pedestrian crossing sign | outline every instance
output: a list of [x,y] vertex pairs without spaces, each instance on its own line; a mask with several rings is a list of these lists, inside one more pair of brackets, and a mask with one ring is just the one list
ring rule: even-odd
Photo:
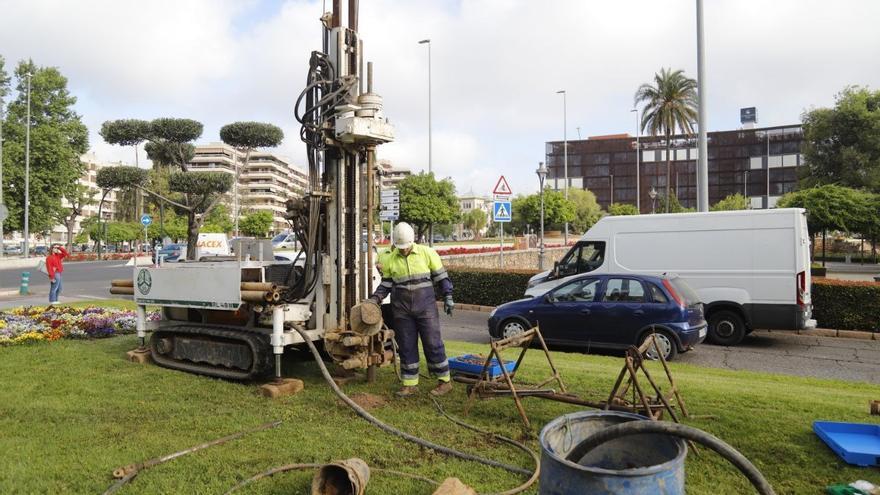
[[495,201],[493,204],[493,222],[510,222],[512,216],[511,205],[511,201]]

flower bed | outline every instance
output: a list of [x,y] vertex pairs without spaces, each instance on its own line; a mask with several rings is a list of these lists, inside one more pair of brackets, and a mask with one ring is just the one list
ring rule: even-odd
[[[64,259],[64,262],[95,261],[98,259],[97,253],[72,253]],[[101,256],[103,260],[127,260],[133,257],[135,253],[105,253]],[[149,255],[149,253],[140,253],[143,256]]]
[[[75,308],[60,306],[28,306],[0,312],[0,346],[5,346],[44,341],[55,341],[63,338],[78,339],[106,338],[124,334],[130,334],[136,332],[136,317],[134,311],[103,308],[99,307]],[[159,317],[158,313],[150,313],[147,318],[154,321]]]
[[[481,246],[479,247],[456,247],[444,249],[436,249],[439,256],[470,254],[474,254],[495,253],[500,251],[500,246]],[[545,244],[545,249],[558,247],[562,247],[564,244]],[[515,249],[511,246],[505,246],[505,251],[512,251]]]

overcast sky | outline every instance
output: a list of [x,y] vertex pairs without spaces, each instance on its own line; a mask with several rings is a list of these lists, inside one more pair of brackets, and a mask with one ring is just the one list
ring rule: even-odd
[[[534,171],[544,158],[545,141],[563,139],[563,101],[557,90],[568,90],[568,139],[604,134],[635,132],[632,93],[662,67],[680,68],[696,78],[695,0],[542,1],[438,0],[361,0],[360,28],[367,60],[375,61],[375,90],[385,98],[385,112],[396,126],[397,142],[380,147],[379,155],[416,172],[427,168],[427,48],[417,40],[432,39],[434,172],[454,179],[458,192],[488,193],[501,173],[507,176],[514,193],[538,190]],[[220,126],[238,120],[268,121],[284,128],[286,138],[279,152],[304,166],[304,149],[291,109],[304,84],[310,51],[320,48],[321,0],[0,0],[0,52],[11,66],[29,56],[39,65],[57,66],[69,79],[70,89],[79,100],[76,107],[91,131],[91,148],[102,159],[134,162],[131,150],[105,145],[97,132],[103,120],[122,118],[188,117],[204,122],[206,128],[200,142],[218,141]],[[757,106],[759,125],[796,124],[805,108],[831,105],[835,94],[850,83],[880,88],[880,0],[706,0],[708,130],[736,129],[741,107]]]

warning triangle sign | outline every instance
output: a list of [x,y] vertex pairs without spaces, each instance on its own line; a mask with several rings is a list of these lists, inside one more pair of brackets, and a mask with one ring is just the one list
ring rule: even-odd
[[511,195],[512,192],[508,183],[503,175],[499,179],[493,191],[493,194],[500,195]]

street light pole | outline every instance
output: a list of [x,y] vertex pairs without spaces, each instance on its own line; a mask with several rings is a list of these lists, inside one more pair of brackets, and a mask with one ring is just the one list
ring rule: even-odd
[[697,35],[698,75],[697,79],[698,91],[698,145],[699,151],[697,168],[698,172],[697,181],[698,212],[709,212],[708,183],[708,165],[706,108],[707,98],[705,76],[705,40],[703,24],[703,0],[696,0],[697,22]]
[[649,192],[649,197],[651,198],[652,204],[652,214],[654,214],[655,213],[655,209],[656,203],[655,201],[658,196],[658,193],[653,185],[652,186]]
[[24,234],[24,258],[30,258],[29,247],[29,210],[30,206],[29,201],[29,165],[30,143],[31,113],[31,81],[32,75],[29,71],[26,75],[27,79],[27,108],[26,131],[25,166],[25,190],[24,213],[24,224],[23,228]]
[[[432,93],[431,84],[432,80],[431,73],[431,39],[425,39],[418,42],[420,44],[426,44],[428,49],[428,149],[428,171],[430,175],[432,172]],[[429,227],[429,246],[434,246],[433,235],[433,222]]]
[[539,168],[535,171],[539,178],[540,192],[540,199],[541,203],[540,212],[540,234],[539,257],[539,270],[544,271],[545,257],[544,230],[544,182],[548,172],[544,162],[539,162]]
[[636,206],[640,214],[641,213],[640,202],[640,133],[640,121],[638,108],[633,108],[630,112],[635,112],[636,118]]
[[[3,198],[3,137],[2,133],[3,119],[3,102],[1,97],[0,100],[0,205],[4,205]],[[3,224],[5,220],[4,218],[0,218],[0,258],[4,257],[5,246]]]
[[[567,201],[568,199],[569,180],[568,173],[568,161],[567,138],[567,95],[566,90],[561,90],[556,92],[563,95],[563,104],[564,116],[563,120],[564,126],[564,185],[565,183],[564,196]],[[564,227],[564,243],[568,245],[569,226],[568,222],[565,222]]]

